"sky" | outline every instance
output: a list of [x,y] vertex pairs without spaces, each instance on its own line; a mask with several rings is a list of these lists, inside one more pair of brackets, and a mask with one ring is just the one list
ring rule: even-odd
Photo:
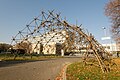
[[110,36],[109,32],[110,26],[111,25],[110,20],[106,17],[104,13],[104,9],[105,5],[109,0],[0,0],[0,42],[10,43],[13,35],[14,37],[18,32],[19,31],[23,29],[33,18],[39,15],[42,10],[46,11],[51,10],[55,10],[55,12],[60,12],[62,17],[65,17],[67,21],[71,24],[76,24],[76,20],[78,25],[82,24],[82,26],[85,30],[86,29],[95,36],[95,37],[100,43],[104,43],[103,42],[100,38],[104,36],[104,32],[102,28],[102,27],[106,27],[107,35]]

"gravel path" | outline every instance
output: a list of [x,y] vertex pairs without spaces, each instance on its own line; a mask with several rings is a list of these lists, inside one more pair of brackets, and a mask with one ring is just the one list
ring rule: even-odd
[[[63,66],[67,63],[69,63],[76,62],[81,60],[81,58],[69,57],[71,58],[60,58],[45,60],[41,61],[29,62],[25,61],[27,62],[10,62],[12,63],[8,62],[10,63],[6,62],[0,62],[0,80],[54,80],[58,75]],[[13,63],[15,64],[12,64]]]

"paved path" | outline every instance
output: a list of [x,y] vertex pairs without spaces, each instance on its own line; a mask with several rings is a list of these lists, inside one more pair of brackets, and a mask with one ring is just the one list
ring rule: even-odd
[[79,61],[82,59],[80,58],[71,57],[69,58],[62,58],[52,59],[40,61],[30,62],[19,62],[21,63],[17,62],[13,62],[11,63],[9,62],[10,63],[6,62],[0,62],[0,80],[54,80],[59,73],[62,68],[66,63]]

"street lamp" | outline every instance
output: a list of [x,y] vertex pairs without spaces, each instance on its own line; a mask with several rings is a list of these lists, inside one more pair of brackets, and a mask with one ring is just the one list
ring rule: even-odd
[[107,35],[106,32],[106,28],[104,27],[102,27],[102,28],[104,32],[104,37],[108,36]]
[[[102,28],[104,32],[104,36],[100,39],[104,40],[105,44],[104,42],[106,50],[110,50],[106,47],[109,46],[108,44],[108,40],[109,40],[112,38],[108,36],[107,33],[106,29],[107,28],[103,27]],[[112,44],[110,45],[111,47],[112,49]]]
[[106,39],[107,41],[106,37],[107,39],[106,29],[107,28],[103,27],[102,28],[104,32],[104,37],[103,35],[102,40],[104,40],[105,44],[104,42],[105,46],[106,51],[107,49],[107,45],[106,41],[107,43]]

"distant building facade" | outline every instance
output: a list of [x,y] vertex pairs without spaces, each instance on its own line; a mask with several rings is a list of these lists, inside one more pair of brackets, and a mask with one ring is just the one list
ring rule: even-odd
[[56,54],[60,55],[65,51],[63,50],[62,49],[62,43],[63,45],[66,41],[66,39],[68,36],[66,31],[55,31],[53,32],[49,32],[41,36],[36,36],[35,38],[38,42],[37,43],[33,43],[32,46],[32,51],[39,54],[41,53],[46,54]]
[[105,49],[106,50],[110,52],[115,52],[120,51],[120,46],[117,45],[119,44],[113,43],[109,44],[102,44],[102,45]]

